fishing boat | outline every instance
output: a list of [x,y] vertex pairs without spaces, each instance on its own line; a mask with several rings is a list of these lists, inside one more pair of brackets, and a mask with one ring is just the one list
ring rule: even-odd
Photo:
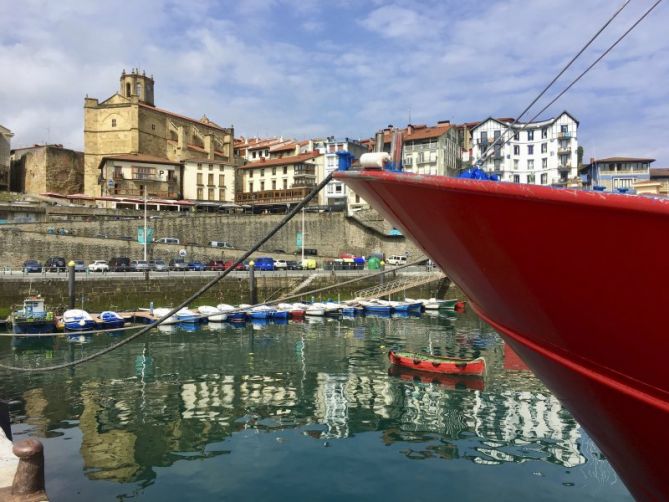
[[410,352],[396,352],[392,350],[388,353],[391,364],[409,369],[441,374],[471,376],[481,376],[485,374],[486,368],[486,363],[484,358],[480,357],[470,360]]
[[[669,500],[669,464],[663,456],[669,447],[666,425],[669,420],[669,386],[665,356],[669,349],[669,339],[666,335],[664,313],[669,300],[669,290],[664,285],[669,279],[664,243],[669,232],[669,201],[639,196],[470,179],[414,175],[401,172],[363,170],[339,172],[334,176],[348,185],[423,249],[464,292],[477,315],[494,327],[571,412],[597,444],[637,499]],[[596,264],[575,275],[573,260],[565,259],[577,251],[596,258]],[[629,309],[628,297],[620,292],[621,279],[626,290],[635,292],[635,309]],[[526,228],[533,228],[529,243]],[[635,236],[624,240],[621,235]]]
[[365,314],[372,314],[389,315],[393,312],[393,307],[389,305],[386,305],[375,302],[369,301],[362,301],[360,302],[364,309]]
[[455,309],[455,307],[458,301],[457,299],[443,300],[432,298],[422,301],[425,309],[428,310],[435,310],[444,309],[451,310]]
[[320,304],[311,304],[313,305],[308,305],[305,311],[305,315],[307,316],[316,317],[321,317],[325,315],[325,308]]
[[265,320],[270,319],[275,309],[264,305],[260,305],[252,308],[247,312],[248,317],[253,320]]
[[52,333],[56,332],[56,320],[54,314],[46,309],[44,300],[40,295],[30,296],[24,299],[22,308],[15,311],[11,315],[11,321],[14,334],[29,334]]
[[65,331],[88,331],[95,330],[96,326],[96,322],[87,311],[80,309],[71,309],[65,311],[62,316],[62,321]]
[[104,329],[111,329],[122,328],[125,324],[125,319],[115,311],[103,311],[96,317],[95,321],[97,328]]
[[270,313],[270,318],[273,320],[286,320],[290,317],[290,312],[287,310],[280,309],[276,309]]
[[207,305],[197,307],[197,312],[207,319],[211,322],[224,322],[227,316],[223,311],[215,307]]

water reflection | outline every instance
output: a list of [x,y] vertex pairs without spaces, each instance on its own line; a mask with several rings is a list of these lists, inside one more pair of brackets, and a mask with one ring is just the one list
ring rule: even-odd
[[[580,428],[562,406],[530,372],[519,369],[517,361],[505,370],[505,346],[498,336],[470,314],[456,317],[438,314],[433,317],[329,319],[308,317],[304,323],[211,324],[197,331],[179,326],[166,326],[140,342],[135,341],[106,357],[72,372],[28,376],[12,374],[0,383],[1,395],[23,401],[22,409],[15,411],[15,420],[30,424],[37,434],[49,435],[72,427],[81,430],[81,453],[85,476],[91,480],[113,480],[120,483],[153,482],[158,467],[172,466],[177,460],[205,458],[230,453],[229,448],[209,448],[244,430],[263,432],[300,428],[307,437],[321,441],[343,438],[353,442],[360,433],[377,432],[379,444],[400,446],[398,450],[385,450],[384,455],[400,455],[409,459],[458,459],[481,465],[535,462],[571,468],[586,463]],[[489,370],[485,379],[434,375],[388,367],[387,352],[391,347],[462,357],[486,356]],[[114,341],[98,335],[84,344],[69,344],[55,344],[56,358],[82,357]],[[3,359],[34,361],[34,351],[18,352],[1,345]]]

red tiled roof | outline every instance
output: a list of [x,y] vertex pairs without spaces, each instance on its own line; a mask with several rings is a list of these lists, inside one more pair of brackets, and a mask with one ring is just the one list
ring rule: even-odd
[[270,146],[269,151],[272,152],[295,150],[297,143],[293,141],[283,143],[279,144]]
[[140,101],[139,106],[147,109],[156,111],[160,113],[176,117],[193,123],[199,125],[223,131],[224,132],[229,132],[231,129],[221,127],[210,121],[204,122],[182,115],[166,110],[142,103]]
[[120,154],[118,155],[109,155],[102,157],[100,164],[102,164],[105,160],[105,159],[122,161],[137,162],[159,164],[175,165],[179,165],[179,161],[174,161],[161,157],[153,156],[145,154]]
[[656,177],[669,177],[669,168],[650,168],[650,174],[651,178]]
[[311,152],[294,156],[271,159],[264,159],[259,161],[251,162],[243,166],[240,166],[240,169],[260,168],[280,166],[296,164],[319,157],[321,154],[318,152]]

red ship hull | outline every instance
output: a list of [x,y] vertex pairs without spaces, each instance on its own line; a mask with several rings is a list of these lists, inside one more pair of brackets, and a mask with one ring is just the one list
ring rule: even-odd
[[495,182],[373,171],[337,173],[336,178],[345,182],[422,248],[464,290],[478,314],[497,329],[529,366],[545,382],[595,440],[635,497],[647,500],[669,500],[669,464],[664,453],[669,450],[669,381],[666,360],[669,348],[663,316],[669,302],[669,265],[665,256],[669,237],[669,202],[622,195]]

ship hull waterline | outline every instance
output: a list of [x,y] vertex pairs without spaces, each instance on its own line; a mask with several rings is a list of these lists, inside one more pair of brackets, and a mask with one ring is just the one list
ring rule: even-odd
[[[632,196],[494,182],[376,171],[344,172],[336,175],[423,249],[467,295],[478,314],[492,325],[568,408],[596,442],[636,498],[646,500],[669,499],[669,465],[664,458],[669,442],[664,426],[669,418],[669,393],[665,359],[669,343],[663,329],[662,315],[669,299],[669,268],[663,255],[669,234],[669,202]],[[635,293],[633,298],[623,293],[622,288]]]

